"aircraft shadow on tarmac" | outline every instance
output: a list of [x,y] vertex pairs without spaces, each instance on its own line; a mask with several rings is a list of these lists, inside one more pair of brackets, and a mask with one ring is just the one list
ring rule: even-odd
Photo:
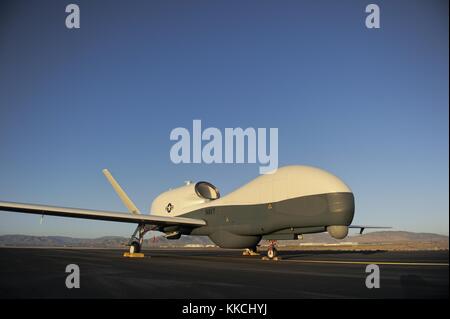
[[[365,256],[381,254],[388,252],[387,250],[360,251],[352,250],[322,250],[318,251],[304,250],[279,250],[279,256],[283,259],[291,259],[309,257],[335,256],[352,255],[361,255]],[[201,257],[242,257],[242,250],[188,250],[175,250],[180,256]],[[153,254],[167,253],[166,251],[162,251],[149,249],[145,249],[142,251],[151,256]],[[257,251],[261,254],[257,256],[249,256],[255,258],[267,255],[266,254],[266,249],[262,248]]]
[[316,256],[335,255],[349,255],[353,254],[358,255],[372,255],[384,253],[387,251],[385,250],[363,251],[354,251],[350,250],[344,251],[328,250],[326,251],[280,251],[280,256],[284,259],[292,259],[296,258]]

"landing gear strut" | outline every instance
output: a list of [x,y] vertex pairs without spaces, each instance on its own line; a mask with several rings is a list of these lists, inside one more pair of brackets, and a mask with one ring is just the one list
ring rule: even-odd
[[129,248],[129,252],[124,253],[125,258],[126,257],[144,257],[144,255],[141,251],[142,246],[145,234],[153,228],[143,224],[139,224],[130,239],[128,244]]
[[270,240],[270,241],[267,252],[267,257],[263,257],[263,259],[268,260],[278,260],[282,258],[278,257],[278,251],[276,247],[277,241],[275,240]]

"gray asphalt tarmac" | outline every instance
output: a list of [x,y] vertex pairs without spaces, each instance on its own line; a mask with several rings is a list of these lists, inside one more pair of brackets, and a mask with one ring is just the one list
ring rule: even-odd
[[[62,249],[0,248],[0,298],[448,298],[449,276],[449,251],[396,252],[284,251],[280,252],[283,259],[279,261],[265,261],[258,257],[243,257],[238,250],[204,249],[157,249],[146,252],[145,258],[123,258],[121,250],[83,249]],[[68,264],[77,264],[80,269],[80,289],[66,289],[65,282],[67,275],[64,270]],[[380,268],[380,288],[368,289],[365,284],[367,264],[376,263]]]

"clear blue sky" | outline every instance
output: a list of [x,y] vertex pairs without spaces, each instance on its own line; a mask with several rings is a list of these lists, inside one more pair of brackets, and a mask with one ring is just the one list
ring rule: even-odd
[[[381,7],[381,30],[368,30],[365,26],[365,7],[371,1],[293,1],[257,0],[247,1],[75,1],[2,1],[0,9],[0,200],[50,204],[63,206],[124,211],[122,204],[100,171],[108,167],[139,207],[147,212],[153,198],[160,192],[181,184],[187,179],[212,181],[225,194],[257,176],[259,164],[187,164],[175,165],[170,160],[170,130],[179,126],[190,128],[194,119],[201,119],[204,126],[225,127],[279,127],[279,165],[306,164],[324,168],[344,179],[356,195],[356,224],[393,225],[396,229],[449,234],[449,188],[448,1],[373,1]],[[40,225],[39,216],[0,212],[0,234],[62,235],[84,237],[111,235],[129,236],[134,225],[49,217]],[[81,9],[81,30],[65,29],[65,6],[71,2],[79,4]]]

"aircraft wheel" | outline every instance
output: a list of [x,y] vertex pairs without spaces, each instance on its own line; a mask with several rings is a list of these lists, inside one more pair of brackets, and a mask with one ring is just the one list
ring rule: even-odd
[[141,245],[137,242],[132,242],[130,246],[129,251],[131,254],[135,253],[139,253],[141,249]]
[[269,248],[267,252],[267,254],[268,258],[272,259],[277,257],[278,256],[278,252],[276,248],[274,246],[273,248]]

